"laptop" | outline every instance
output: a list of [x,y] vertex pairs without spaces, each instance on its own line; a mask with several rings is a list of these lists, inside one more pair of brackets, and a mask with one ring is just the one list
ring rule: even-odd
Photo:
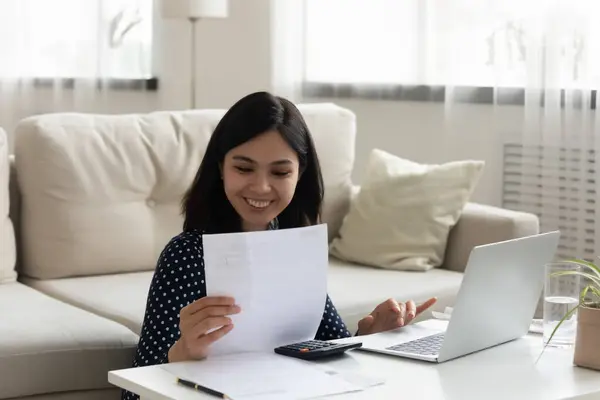
[[559,230],[545,233],[474,247],[469,257],[464,276],[450,319],[445,329],[424,328],[420,326],[428,321],[407,326],[393,331],[383,332],[365,337],[361,350],[438,363],[444,362],[520,338],[527,334],[543,289],[545,269],[545,264],[553,261],[558,245],[560,234]]

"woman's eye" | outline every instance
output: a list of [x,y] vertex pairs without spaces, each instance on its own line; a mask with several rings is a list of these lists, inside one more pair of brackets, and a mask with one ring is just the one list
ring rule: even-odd
[[277,171],[273,172],[274,175],[280,177],[284,177],[289,175],[290,173],[288,170],[287,172],[281,171]]
[[245,173],[251,172],[252,171],[251,168],[244,167],[238,166],[234,167],[239,171]]

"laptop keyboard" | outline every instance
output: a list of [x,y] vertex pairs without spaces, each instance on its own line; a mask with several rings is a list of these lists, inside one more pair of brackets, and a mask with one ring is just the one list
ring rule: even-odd
[[411,341],[395,345],[387,348],[387,350],[397,351],[402,352],[423,355],[435,355],[439,354],[444,338],[444,333],[440,333]]

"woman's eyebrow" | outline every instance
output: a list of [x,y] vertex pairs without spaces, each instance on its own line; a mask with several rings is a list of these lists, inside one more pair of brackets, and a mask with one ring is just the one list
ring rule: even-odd
[[[254,164],[256,164],[256,161],[248,157],[240,155],[236,155],[232,157],[235,160],[242,161]],[[292,161],[288,159],[282,159],[269,163],[272,165],[285,165],[292,164]]]
[[255,163],[257,162],[248,157],[239,155],[238,155],[231,157],[235,160],[244,161],[250,163]]
[[271,163],[273,165],[285,165],[292,164],[292,161],[288,159],[281,159],[283,160],[278,160]]

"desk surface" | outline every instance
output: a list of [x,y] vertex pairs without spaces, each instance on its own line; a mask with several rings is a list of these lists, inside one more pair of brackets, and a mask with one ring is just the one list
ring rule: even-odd
[[[600,372],[580,368],[573,365],[573,349],[547,348],[539,362],[535,364],[542,348],[541,337],[537,335],[529,335],[521,339],[440,364],[411,360],[357,350],[348,352],[344,357],[326,361],[328,365],[344,370],[365,372],[385,380],[384,384],[359,392],[335,396],[336,399],[417,399],[464,400],[484,398],[488,400],[556,400],[560,399],[585,400],[600,399]],[[109,372],[109,383],[139,394],[143,400],[197,400],[214,398],[176,384],[174,377],[159,366],[151,366]]]

